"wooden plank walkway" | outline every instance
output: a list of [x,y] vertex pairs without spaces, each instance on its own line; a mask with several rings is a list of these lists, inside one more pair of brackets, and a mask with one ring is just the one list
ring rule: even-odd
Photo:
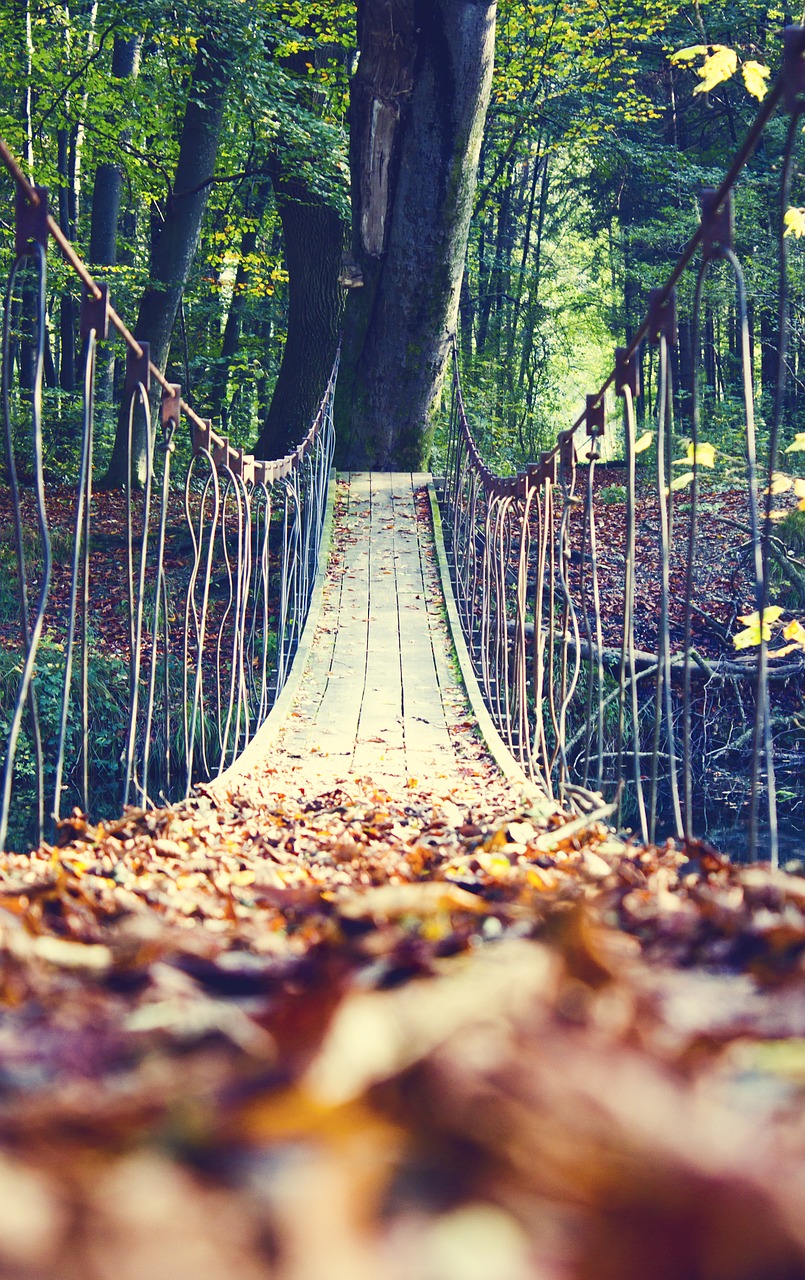
[[320,619],[301,684],[285,726],[263,764],[277,788],[295,774],[310,795],[360,778],[390,788],[427,786],[442,796],[473,778],[489,777],[491,763],[471,727],[471,714],[456,669],[446,621],[426,497],[421,495],[418,515],[414,492],[428,484],[428,475],[404,473],[353,473],[339,477],[333,545]]

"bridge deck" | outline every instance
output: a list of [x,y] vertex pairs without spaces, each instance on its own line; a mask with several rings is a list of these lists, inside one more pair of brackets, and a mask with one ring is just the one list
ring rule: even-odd
[[[278,789],[295,781],[309,796],[362,777],[387,788],[427,785],[436,794],[447,795],[458,784],[489,774],[490,762],[467,723],[471,715],[456,669],[444,608],[425,490],[427,475],[404,473],[353,473],[339,477],[332,555],[324,588],[322,611],[301,684],[284,729],[262,764],[253,770],[254,779]],[[414,493],[421,489],[418,512]]]

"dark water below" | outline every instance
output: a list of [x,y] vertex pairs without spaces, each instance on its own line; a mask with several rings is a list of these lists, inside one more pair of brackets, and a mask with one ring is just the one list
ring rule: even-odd
[[[750,780],[748,776],[720,773],[699,783],[694,792],[694,832],[736,862],[750,861]],[[776,775],[778,842],[780,865],[794,871],[805,871],[805,770],[801,766],[791,769],[777,767]],[[771,843],[768,816],[768,798],[764,789],[760,799],[756,860],[769,860]],[[672,807],[669,794],[661,796],[657,828],[658,840],[674,834]],[[637,827],[633,798],[626,802],[623,820],[625,826]]]

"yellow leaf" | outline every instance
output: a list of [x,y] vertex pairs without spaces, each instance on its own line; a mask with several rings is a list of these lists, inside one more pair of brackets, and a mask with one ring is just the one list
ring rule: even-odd
[[792,478],[780,472],[773,472],[770,486],[764,490],[764,494],[769,494],[776,496],[792,488]]
[[735,51],[726,46],[718,45],[709,46],[713,51],[705,60],[702,66],[697,73],[701,79],[701,83],[694,88],[694,95],[711,91],[721,83],[729,79],[735,72],[737,68],[737,56]]
[[479,852],[476,856],[480,866],[487,873],[497,878],[509,878],[514,873],[514,869],[508,857],[501,853],[487,853]]
[[[786,448],[785,452],[790,453],[802,451],[805,451],[805,432],[798,432],[795,436],[793,442]],[[804,219],[803,226],[805,229],[805,210],[803,210]]]
[[795,478],[793,482],[793,491],[796,497],[801,498],[805,498],[805,479],[799,478]]
[[706,56],[708,52],[708,46],[704,45],[697,45],[684,48],[671,55],[670,60],[672,64],[677,65],[692,61],[699,56]]
[[688,463],[709,467],[715,467],[715,449],[713,445],[707,442],[699,444],[695,449],[692,441],[688,446],[686,453],[686,458]]
[[769,519],[774,522],[782,520],[788,515],[788,511],[785,509],[773,509],[768,514]]
[[638,454],[649,448],[653,440],[653,432],[647,431],[637,439],[634,445],[634,453]]
[[[768,606],[764,609],[763,616],[764,626],[777,621],[784,611],[782,607],[778,606]],[[739,620],[748,626],[756,625],[758,621],[758,612],[754,611],[747,615],[739,615]]]
[[250,869],[245,869],[234,872],[231,877],[231,885],[238,887],[243,887],[254,883],[256,876],[254,871]]
[[785,228],[785,235],[790,236],[795,236],[798,240],[805,235],[805,209],[799,209],[793,204],[790,209],[786,209],[782,224]]
[[686,472],[675,478],[671,483],[670,487],[666,487],[665,491],[666,497],[670,493],[676,492],[687,487],[694,479],[694,472]]
[[[761,632],[758,611],[749,614],[740,616],[738,620],[745,624],[745,630],[738,632],[733,638],[733,647],[738,650],[759,645],[761,641]],[[778,620],[784,610],[779,606],[769,606],[764,609],[762,636],[763,640],[768,641],[771,637],[771,624]]]
[[753,647],[760,644],[760,627],[756,624],[745,629],[737,633],[733,638],[733,647],[737,650],[742,650],[749,647]]
[[784,638],[795,642],[795,644],[805,649],[805,629],[799,621],[794,619],[784,628],[782,633]]
[[742,75],[747,92],[761,102],[768,91],[767,81],[770,74],[769,68],[764,66],[756,61],[752,60],[744,63],[742,67]]

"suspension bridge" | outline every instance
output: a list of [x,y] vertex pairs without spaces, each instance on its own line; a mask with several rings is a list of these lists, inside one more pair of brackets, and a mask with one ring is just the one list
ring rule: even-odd
[[[708,698],[739,684],[748,691],[752,719],[742,736],[749,775],[751,853],[777,861],[775,751],[769,686],[801,688],[805,646],[775,644],[766,623],[776,545],[771,501],[778,456],[789,444],[785,414],[790,293],[785,217],[805,102],[805,30],[786,29],[782,71],[720,185],[703,193],[701,221],[661,287],[650,290],[646,316],[581,414],[549,450],[518,476],[498,476],[485,462],[462,391],[455,343],[443,475],[371,474],[332,476],[337,358],[318,413],[300,447],[282,459],[261,462],[231,446],[158,370],[48,213],[47,192],[31,185],[4,145],[0,157],[16,183],[16,251],[4,308],[2,398],[19,595],[20,664],[5,746],[0,841],[4,844],[21,776],[17,751],[24,726],[30,737],[36,788],[33,839],[40,840],[74,804],[91,814],[95,807],[88,666],[93,647],[93,462],[97,347],[114,327],[127,344],[126,389],[130,441],[141,422],[149,444],[145,486],[123,492],[127,695],[119,729],[119,803],[153,808],[187,795],[194,786],[269,788],[283,770],[324,791],[346,778],[371,777],[397,785],[423,776],[444,794],[472,772],[479,748],[461,742],[460,725],[479,722],[504,776],[550,802],[612,817],[646,843],[669,833],[691,843],[697,836],[696,780],[709,764],[695,725]],[[748,574],[758,635],[748,652],[705,656],[697,639],[700,580],[709,549],[700,542],[701,413],[698,369],[694,369],[686,488],[674,483],[674,365],[678,299],[691,293],[693,350],[702,349],[702,303],[713,264],[725,263],[732,279],[739,337],[738,393],[743,401]],[[53,569],[42,453],[42,402],[47,254],[52,241],[83,283],[84,383],[80,471],[73,509],[68,607],[55,619],[48,611]],[[759,459],[746,281],[735,246],[733,196],[743,171],[779,108],[790,118],[779,182],[778,380],[766,454]],[[624,512],[616,571],[603,584],[598,468],[606,435],[621,441]],[[36,369],[32,396],[15,387],[14,311],[23,271],[33,279]],[[40,646],[47,632],[64,653],[57,733],[42,734]],[[650,390],[656,462],[652,481],[638,474],[638,402]],[[35,567],[21,521],[20,458],[32,481],[38,543]],[[442,612],[442,588],[473,709],[464,706]],[[174,458],[179,441],[190,459],[179,479],[184,498],[176,525]],[[181,566],[167,553],[180,525],[185,539]]]

